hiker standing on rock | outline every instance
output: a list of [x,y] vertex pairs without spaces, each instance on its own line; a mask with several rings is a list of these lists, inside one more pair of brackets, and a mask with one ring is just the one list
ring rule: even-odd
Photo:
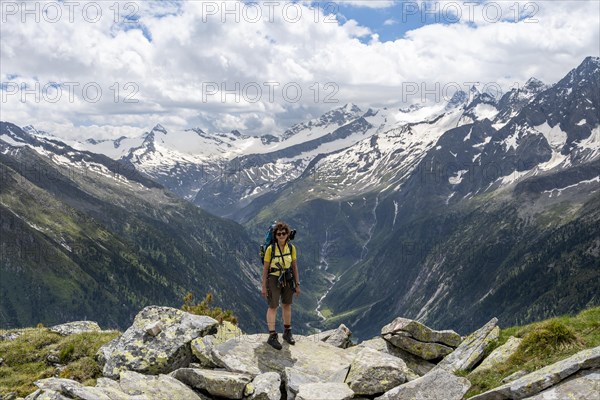
[[293,294],[300,295],[300,283],[297,266],[296,248],[289,241],[290,229],[288,225],[282,222],[278,222],[273,230],[276,241],[265,249],[264,260],[264,266],[262,278],[262,296],[266,298],[268,303],[268,308],[266,316],[268,327],[270,334],[267,343],[278,350],[282,349],[276,330],[276,320],[277,310],[281,297],[284,326],[283,339],[292,345],[296,344],[291,331],[291,311],[293,300]]

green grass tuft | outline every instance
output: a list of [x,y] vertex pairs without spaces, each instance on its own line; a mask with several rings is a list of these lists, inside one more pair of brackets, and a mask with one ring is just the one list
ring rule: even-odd
[[502,385],[502,379],[520,370],[531,372],[566,358],[584,349],[600,346],[600,307],[586,309],[575,316],[563,316],[519,327],[519,326],[502,329],[498,340],[485,349],[487,354],[506,342],[510,336],[521,337],[522,341],[517,350],[506,362],[500,364],[489,370],[460,374],[468,378],[473,385],[466,396],[468,398]]
[[[22,332],[21,336],[14,340],[0,341],[0,354],[4,361],[0,369],[0,396],[13,392],[23,398],[37,389],[32,383],[37,380],[57,376],[73,379],[86,384],[95,385],[95,380],[101,373],[101,369],[94,359],[96,353],[102,345],[117,337],[120,333],[115,331],[107,332],[87,332],[64,337],[43,327],[6,331],[1,331],[0,333]],[[65,367],[61,372],[47,361],[48,355],[55,355]]]

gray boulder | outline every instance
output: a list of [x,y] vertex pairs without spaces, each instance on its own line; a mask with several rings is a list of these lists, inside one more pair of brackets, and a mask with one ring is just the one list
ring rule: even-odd
[[217,331],[215,334],[206,336],[192,340],[191,345],[192,352],[198,361],[198,363],[204,367],[211,368],[218,367],[217,363],[212,359],[211,350],[213,346],[223,343],[229,339],[240,338],[242,337],[243,333],[238,327],[227,321],[225,321],[217,326]]
[[395,335],[408,336],[419,342],[435,343],[439,343],[449,347],[456,348],[460,344],[462,340],[461,336],[452,330],[436,331],[416,321],[400,317],[398,317],[389,324],[383,327],[381,331],[381,335],[391,337]]
[[52,390],[45,390],[39,389],[26,397],[25,400],[73,400],[64,396],[60,393]]
[[354,394],[353,392],[346,384],[337,382],[327,382],[323,383],[309,383],[301,385],[295,400],[349,400],[353,398]]
[[171,373],[170,375],[180,381],[193,388],[206,391],[213,396],[224,397],[230,399],[242,399],[247,385],[253,380],[250,375],[232,372],[203,369],[187,368],[182,368]]
[[522,340],[522,339],[511,336],[506,343],[499,347],[494,350],[489,356],[484,359],[481,363],[473,372],[476,372],[491,369],[497,365],[506,362],[517,350]]
[[[109,343],[98,351],[105,360],[103,375],[112,378],[118,377],[121,371],[128,370],[149,374],[168,373],[178,368],[187,367],[192,359],[190,343],[193,339],[216,332],[217,321],[209,317],[190,314],[177,309],[166,307],[149,306],[143,309],[135,318],[132,326],[125,331],[117,340]],[[155,336],[148,335],[145,330],[148,325],[159,321],[163,329]]]
[[443,368],[451,372],[456,372],[460,370],[469,370],[483,358],[484,351],[490,342],[497,339],[499,335],[499,328],[496,326],[497,322],[497,318],[492,318],[487,324],[464,339],[457,349],[443,359],[436,367],[436,369]]
[[371,348],[402,359],[410,370],[417,376],[411,375],[407,375],[408,380],[412,380],[424,375],[430,371],[436,366],[432,363],[410,353],[397,347],[380,337],[375,337],[375,338],[361,342],[359,345],[347,349],[346,352],[355,354],[363,348],[366,347]]
[[268,373],[261,374],[255,377],[253,381],[247,386],[247,392],[252,393],[245,396],[250,400],[281,400],[281,394],[280,389],[281,383],[281,379],[279,374],[275,372],[266,372]]
[[585,370],[579,372],[562,382],[531,397],[527,397],[526,400],[547,400],[566,399],[589,400],[597,400],[600,396],[600,370],[596,369],[594,370]]
[[[284,379],[287,396],[287,400],[291,400],[295,399],[301,385],[309,383],[318,383],[322,380],[317,376],[308,374],[298,370],[290,367],[286,367],[284,374]],[[339,382],[343,384],[344,379],[340,379]]]
[[580,370],[600,368],[600,346],[595,348],[584,350],[566,359],[540,369],[511,382],[471,398],[474,400],[521,399],[535,395],[543,390],[556,384]]
[[350,339],[352,332],[342,323],[338,328],[318,333],[313,335],[307,336],[308,340],[318,341],[322,341],[324,342],[340,348],[347,348],[352,346],[352,343]]
[[423,376],[415,380],[396,387],[388,391],[381,396],[376,398],[376,400],[396,400],[400,399],[437,400],[461,400],[471,386],[470,382],[466,378],[458,377],[445,370],[442,369],[438,370],[434,370]]
[[383,393],[407,381],[406,375],[411,373],[405,363],[399,358],[368,348],[363,348],[355,357],[350,367],[350,371],[346,379],[346,382],[355,394],[369,396]]
[[48,329],[51,331],[57,333],[63,336],[66,336],[78,333],[87,332],[100,332],[101,330],[100,326],[96,322],[90,321],[77,321],[53,326]]
[[421,358],[425,360],[433,360],[442,358],[453,352],[454,349],[448,346],[439,343],[421,342],[410,337],[396,334],[392,335],[387,335],[383,338],[395,346]]

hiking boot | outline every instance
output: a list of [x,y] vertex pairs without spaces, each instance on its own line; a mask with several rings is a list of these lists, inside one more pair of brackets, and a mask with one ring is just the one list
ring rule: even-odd
[[275,334],[270,334],[268,339],[266,343],[270,345],[277,350],[281,350],[282,349],[282,345],[281,345],[278,340],[278,336],[275,332]]
[[291,329],[287,329],[284,331],[283,338],[283,339],[291,345],[295,345],[295,341],[292,335]]

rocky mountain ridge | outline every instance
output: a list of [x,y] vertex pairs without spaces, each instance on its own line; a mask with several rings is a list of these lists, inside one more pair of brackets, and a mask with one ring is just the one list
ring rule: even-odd
[[[194,315],[166,307],[148,306],[138,313],[131,327],[120,336],[102,347],[97,354],[98,361],[103,367],[103,375],[93,387],[65,378],[47,378],[36,381],[37,390],[24,399],[102,399],[121,400],[170,399],[179,400],[233,399],[292,400],[409,399],[462,400],[471,386],[470,381],[459,375],[472,370],[493,369],[517,351],[521,339],[512,339],[486,356],[485,349],[498,337],[499,329],[495,318],[468,336],[462,337],[452,331],[435,331],[413,320],[398,317],[382,328],[380,335],[355,345],[348,340],[351,332],[343,325],[334,330],[310,336],[296,336],[296,346],[285,344],[280,352],[267,345],[265,335],[246,335],[230,324],[220,325],[210,317]],[[597,394],[600,374],[600,347],[586,349],[530,373],[523,372],[506,378],[506,384],[470,398],[481,400],[494,399],[528,399],[565,398],[592,399]],[[50,329],[63,335],[89,330],[98,331],[97,323],[81,322],[61,325]],[[10,393],[5,399],[16,399]]]

